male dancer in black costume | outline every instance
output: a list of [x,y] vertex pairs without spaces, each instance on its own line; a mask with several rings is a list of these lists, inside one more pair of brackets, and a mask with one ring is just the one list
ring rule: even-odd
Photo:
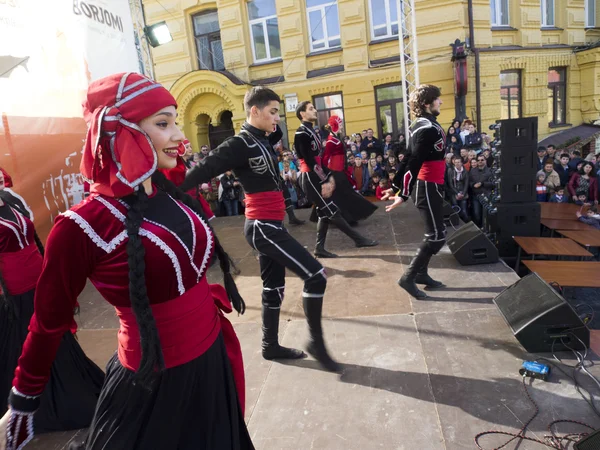
[[443,287],[442,283],[431,278],[428,274],[428,265],[432,256],[438,253],[445,243],[446,230],[443,218],[444,184],[444,175],[445,169],[444,152],[446,137],[444,131],[435,118],[439,115],[442,103],[440,89],[432,85],[421,85],[410,96],[410,106],[417,119],[410,128],[410,133],[406,169],[405,173],[398,172],[393,182],[393,186],[382,199],[386,199],[393,193],[397,193],[392,204],[385,208],[389,212],[407,200],[411,196],[422,217],[425,227],[425,238],[408,268],[397,283],[415,298],[420,299],[428,297],[423,291],[419,290],[416,284],[423,284],[431,288]]
[[[331,198],[324,198],[321,194],[321,184],[330,182],[334,178],[328,169],[321,164],[322,142],[319,135],[313,128],[313,123],[317,121],[317,110],[311,102],[303,101],[297,106],[296,115],[303,124],[296,130],[294,143],[296,152],[300,161],[300,171],[299,184],[307,197],[316,207],[318,217],[316,246],[314,252],[315,257],[328,258],[334,258],[338,256],[325,250],[325,242],[329,223],[333,223],[341,231],[354,240],[357,247],[369,247],[378,245],[377,241],[365,238],[349,226],[338,207]],[[365,217],[369,216],[373,211],[367,211]]]
[[[202,183],[228,170],[234,170],[246,194],[246,220],[244,232],[249,245],[259,252],[259,260],[263,284],[262,301],[263,336],[262,351],[264,359],[294,359],[306,356],[302,351],[281,346],[278,342],[278,333],[280,309],[284,296],[286,267],[304,280],[303,305],[311,336],[306,350],[328,370],[338,372],[339,366],[329,355],[325,346],[321,322],[323,299],[327,281],[323,266],[299,243],[284,229],[285,204],[277,158],[272,146],[281,139],[282,133],[278,126],[280,98],[274,91],[264,87],[253,87],[246,95],[244,101],[247,117],[239,134],[228,139],[197,165],[189,171],[181,188],[185,190]],[[334,188],[333,183],[323,183],[322,192],[324,197],[330,196]]]

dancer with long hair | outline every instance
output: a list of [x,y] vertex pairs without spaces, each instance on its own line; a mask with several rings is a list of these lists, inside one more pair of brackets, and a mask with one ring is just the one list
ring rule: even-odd
[[405,290],[416,299],[422,299],[428,296],[415,285],[423,284],[431,288],[443,287],[442,283],[431,278],[428,274],[428,265],[432,256],[438,253],[445,243],[446,233],[443,215],[445,172],[445,148],[446,134],[435,118],[439,115],[442,103],[440,89],[432,85],[421,85],[411,94],[410,105],[413,112],[417,117],[410,130],[408,161],[404,173],[398,172],[393,182],[393,187],[383,199],[396,192],[393,203],[385,208],[389,212],[407,200],[411,195],[424,223],[425,230],[424,239],[415,256],[398,283]]

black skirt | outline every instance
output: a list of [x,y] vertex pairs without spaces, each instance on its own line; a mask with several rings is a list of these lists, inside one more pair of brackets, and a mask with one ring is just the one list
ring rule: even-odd
[[[52,366],[50,378],[43,393],[40,407],[34,417],[34,430],[36,434],[47,432],[73,430],[87,427],[91,423],[104,378],[102,370],[88,359],[71,332],[67,332],[63,337],[55,360]],[[28,332],[29,323],[33,313],[34,289],[21,295],[11,296],[9,300],[12,310],[0,309],[0,398],[7,399],[11,388],[15,370]],[[6,412],[6,400],[0,404],[0,414]]]
[[[333,177],[336,183],[336,187],[331,199],[337,206],[345,220],[350,223],[354,223],[368,218],[377,210],[377,206],[355,191],[344,172],[336,171],[331,171]],[[318,215],[314,205],[309,220],[313,222],[318,222]]]
[[333,194],[332,199],[339,208],[347,222],[351,223],[366,219],[372,215],[377,210],[377,206],[355,191],[344,172],[332,171],[332,175],[336,183],[336,187]]
[[144,450],[149,449],[172,450],[250,450],[254,449],[240,408],[233,376],[222,335],[218,336],[214,344],[201,356],[185,364],[165,370],[158,376],[150,390],[136,383],[133,372],[122,366],[116,354],[112,357],[107,366],[106,377],[94,419],[85,442],[78,445],[72,445],[70,449],[103,450]]

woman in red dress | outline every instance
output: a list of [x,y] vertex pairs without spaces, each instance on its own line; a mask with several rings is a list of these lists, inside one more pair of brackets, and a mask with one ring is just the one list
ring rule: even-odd
[[339,139],[339,135],[343,132],[343,124],[340,116],[332,115],[329,119],[328,123],[325,127],[329,132],[322,158],[323,165],[332,172],[336,185],[336,189],[334,193],[334,201],[341,211],[344,218],[349,224],[354,225],[360,220],[367,218],[377,210],[377,207],[355,191],[349,179],[346,169],[346,154],[343,142]]
[[[176,101],[164,87],[138,74],[129,73],[110,76],[91,83],[84,106],[84,116],[89,125],[81,166],[82,175],[90,182],[91,196],[57,218],[48,238],[43,269],[37,285],[34,314],[15,376],[9,400],[10,409],[0,423],[0,432],[6,432],[9,449],[19,448],[34,435],[33,416],[39,405],[61,337],[69,329],[74,304],[88,279],[115,309],[120,321],[117,351],[108,363],[106,377],[84,447],[88,450],[111,449],[175,449],[184,450],[215,449],[253,449],[243,416],[244,400],[244,381],[240,347],[232,327],[223,314],[234,309],[243,314],[245,307],[231,275],[231,262],[212,231],[199,204],[177,188],[156,168],[171,169],[176,166],[179,145],[184,138],[176,123]],[[225,288],[207,283],[206,268],[215,253],[223,270]]]

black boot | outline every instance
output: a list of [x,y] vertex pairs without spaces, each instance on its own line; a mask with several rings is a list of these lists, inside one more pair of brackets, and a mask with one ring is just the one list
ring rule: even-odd
[[306,316],[310,334],[310,338],[307,347],[307,352],[312,356],[327,370],[333,372],[338,372],[342,369],[339,364],[331,358],[326,349],[324,341],[321,321],[322,313],[323,298],[311,298],[303,297],[303,303],[304,311]]
[[294,225],[301,225],[305,223],[305,221],[299,219],[295,216],[294,209],[295,208],[291,207],[287,209],[288,218],[289,220],[289,224]]
[[330,220],[341,231],[349,237],[354,241],[357,247],[370,247],[379,245],[378,241],[369,239],[364,237],[359,233],[350,227],[350,226],[338,211]]
[[433,255],[428,248],[420,250],[428,255],[426,259],[425,257],[422,265],[417,274],[415,278],[415,283],[424,285],[430,288],[440,288],[446,286],[442,282],[435,280],[429,276],[428,271],[428,265],[430,260]]
[[262,310],[262,324],[263,331],[262,352],[263,358],[267,360],[280,359],[297,359],[306,357],[306,354],[300,350],[280,346],[278,342],[278,336],[280,309],[271,309],[263,305]]
[[317,239],[314,254],[315,257],[326,258],[336,258],[339,256],[329,252],[325,250],[325,242],[329,225],[328,219],[324,218],[319,218],[317,226]]
[[428,261],[427,253],[423,252],[423,248],[419,248],[415,256],[412,260],[408,268],[398,282],[399,285],[412,296],[418,299],[423,299],[427,297],[426,293],[418,289],[415,283],[416,277],[424,262]]

